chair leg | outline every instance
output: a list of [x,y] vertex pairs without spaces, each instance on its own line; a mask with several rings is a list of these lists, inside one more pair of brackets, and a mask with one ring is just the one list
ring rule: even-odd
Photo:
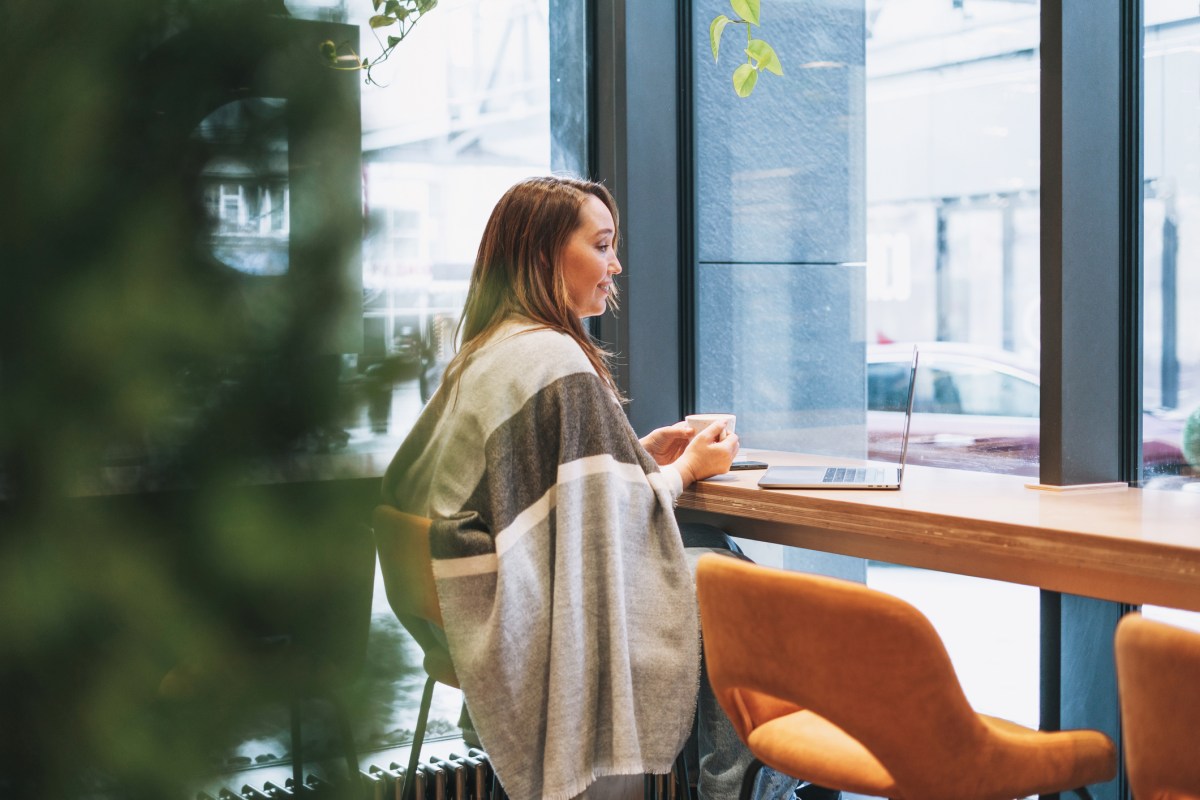
[[679,792],[681,800],[698,800],[698,790],[693,787],[693,778],[687,758],[686,753],[681,753],[676,762],[676,769],[678,773]]
[[1093,800],[1090,792],[1086,786],[1082,786],[1075,789],[1072,791],[1082,800]]
[[686,751],[680,753],[672,767],[671,776],[672,780],[669,786],[669,800],[693,800],[690,785],[690,777],[686,755]]
[[293,698],[290,702],[291,741],[292,749],[291,757],[293,777],[293,784],[297,793],[304,786],[303,777],[303,751],[300,702],[299,698]]
[[740,795],[740,800],[752,800],[756,779],[764,765],[759,759],[755,758],[748,767],[744,775]]
[[433,677],[428,677],[423,694],[416,728],[411,746],[408,765],[404,778],[401,800],[414,800],[413,795],[415,788],[417,768],[431,704],[433,690],[436,682]]
[[357,785],[359,781],[359,764],[352,730],[347,712],[339,697],[335,693],[330,693],[330,701],[343,745],[343,754],[346,761],[348,773],[348,779],[351,785]]

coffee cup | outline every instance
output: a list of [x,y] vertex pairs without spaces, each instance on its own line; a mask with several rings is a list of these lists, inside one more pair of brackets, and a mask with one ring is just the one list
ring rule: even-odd
[[707,413],[705,414],[692,414],[685,417],[687,424],[697,433],[701,432],[715,422],[722,421],[726,421],[725,435],[734,433],[736,418],[735,414],[725,413]]

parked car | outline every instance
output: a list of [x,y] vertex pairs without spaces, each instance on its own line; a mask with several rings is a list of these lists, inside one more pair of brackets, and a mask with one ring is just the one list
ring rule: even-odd
[[[1034,476],[1038,474],[1040,423],[1040,384],[1038,363],[1002,350],[961,343],[918,342],[921,354],[914,397],[914,408],[908,462]],[[868,447],[870,458],[897,461],[913,342],[868,346],[867,353]],[[1181,451],[1183,415],[1149,410],[1143,416],[1143,459],[1148,474],[1177,474],[1188,467]]]

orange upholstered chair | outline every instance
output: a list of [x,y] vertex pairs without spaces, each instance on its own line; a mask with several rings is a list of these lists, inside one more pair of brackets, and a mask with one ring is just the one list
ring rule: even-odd
[[1135,613],[1124,616],[1116,629],[1115,649],[1125,756],[1132,791],[1136,800],[1200,800],[1200,750],[1197,746],[1196,724],[1200,716],[1200,633],[1144,618]]
[[424,668],[428,676],[423,695],[400,800],[410,800],[415,790],[415,777],[435,684],[440,683],[460,689],[459,683],[443,636],[437,634],[443,623],[436,593],[429,536],[431,520],[402,512],[392,506],[380,505],[374,509],[372,520],[380,568],[390,606],[403,626],[419,644],[424,654]]
[[[833,789],[903,800],[1006,800],[1073,789],[1087,798],[1086,785],[1110,779],[1116,774],[1116,747],[1102,732],[1088,730],[1041,732],[975,712],[966,699],[940,637],[922,614],[904,601],[855,583],[769,568],[719,556],[704,556],[699,563],[697,577],[705,656],[714,694],[757,759],[787,775]],[[754,768],[743,786],[743,797],[749,797]]]

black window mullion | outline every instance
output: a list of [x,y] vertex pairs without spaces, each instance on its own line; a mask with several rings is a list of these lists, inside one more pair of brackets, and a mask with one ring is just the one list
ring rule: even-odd
[[1121,49],[1120,72],[1120,138],[1121,328],[1120,371],[1121,381],[1120,414],[1121,467],[1120,480],[1136,482],[1142,478],[1143,316],[1142,292],[1143,274],[1143,121],[1143,0],[1121,0],[1120,39]]
[[1136,142],[1140,108],[1133,112],[1127,105],[1139,93],[1128,86],[1128,75],[1141,67],[1127,63],[1140,48],[1128,48],[1129,7],[1138,0],[1044,0],[1042,10],[1042,96],[1041,100],[1042,166],[1042,351],[1041,482],[1052,486],[1129,480],[1135,419],[1131,412],[1131,377],[1137,373],[1137,335],[1129,315],[1138,315],[1131,271],[1141,257],[1130,248],[1139,240],[1132,190],[1140,206],[1140,181],[1135,191],[1129,184],[1138,174]]

